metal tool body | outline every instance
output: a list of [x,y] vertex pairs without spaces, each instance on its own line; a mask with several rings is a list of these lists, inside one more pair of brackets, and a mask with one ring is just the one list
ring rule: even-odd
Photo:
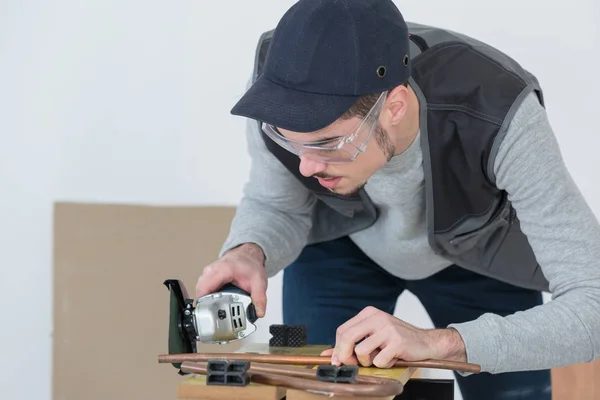
[[[174,279],[169,279],[163,283],[170,291],[169,344],[169,354],[197,353],[197,343],[218,344],[225,344],[245,338],[256,331],[256,312],[249,293],[231,284],[226,285],[216,292],[197,299],[196,302],[189,296],[185,287],[181,281]],[[181,363],[172,363],[176,368],[180,368]]]
[[232,285],[227,285],[215,293],[204,296],[198,299],[193,312],[197,332],[196,341],[203,343],[208,343],[225,344],[246,337],[256,331],[256,327],[254,323],[257,319],[255,310],[250,295],[246,292]]

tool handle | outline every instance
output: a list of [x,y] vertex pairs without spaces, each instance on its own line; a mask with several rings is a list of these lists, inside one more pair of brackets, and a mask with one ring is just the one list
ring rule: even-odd
[[239,294],[246,296],[250,296],[251,295],[247,292],[231,283],[227,283],[229,284],[226,284],[217,291],[219,292],[223,292]]
[[[231,283],[229,283],[220,288],[219,292],[228,293],[232,293],[241,295],[251,297],[249,293]],[[255,306],[251,303],[247,308],[246,312],[248,320],[252,323],[256,322],[258,318],[256,314]]]

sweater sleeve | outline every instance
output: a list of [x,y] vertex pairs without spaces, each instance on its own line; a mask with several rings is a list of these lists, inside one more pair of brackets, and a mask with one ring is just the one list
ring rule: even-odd
[[251,163],[249,178],[244,187],[243,194],[230,227],[229,234],[224,243],[220,252],[220,256],[228,250],[245,243],[254,243],[261,247],[265,255],[265,266],[268,278],[275,275],[295,259],[306,244],[312,224],[312,214],[316,199],[281,163],[266,147],[261,135],[256,121],[248,119],[246,126],[246,138]]
[[499,149],[494,168],[498,187],[507,192],[539,264],[550,285],[552,300],[543,305],[505,317],[487,313],[474,321],[451,325],[459,331],[465,343],[469,362],[480,364],[485,372],[497,373],[513,371],[545,369],[595,360],[600,354],[600,225],[567,170],[545,110],[531,93],[517,112]]

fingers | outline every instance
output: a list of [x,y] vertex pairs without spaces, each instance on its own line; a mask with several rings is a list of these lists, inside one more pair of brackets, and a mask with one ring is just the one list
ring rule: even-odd
[[390,368],[394,365],[397,360],[396,351],[397,350],[394,346],[386,346],[374,357],[373,361],[373,365],[380,368]]
[[[357,359],[361,366],[363,366],[368,367],[373,365],[373,361],[375,357],[379,354],[380,350],[379,349],[375,349],[374,351],[367,355],[359,357],[360,356],[356,355]],[[362,362],[361,360],[362,357]]]
[[[342,336],[347,334],[347,331],[351,328],[359,324],[366,319],[376,314],[379,310],[373,307],[366,307],[354,317],[345,322],[344,324],[340,325],[336,331],[336,340],[335,347],[337,351],[339,346],[342,342]],[[360,339],[362,339],[362,337],[352,342],[353,344]],[[336,357],[338,352],[336,351]]]
[[339,326],[336,332],[336,344],[340,340],[340,336],[351,327],[371,316],[376,314],[380,311],[374,307],[366,307],[354,317],[350,319],[343,324]]
[[198,298],[213,293],[226,284],[231,282],[231,269],[224,265],[217,267],[214,263],[204,268],[204,269],[196,284],[196,298]]
[[364,366],[371,366],[375,357],[380,353],[380,347],[385,346],[385,342],[386,338],[385,333],[379,330],[377,332],[370,336],[366,338],[361,342],[355,346],[354,351],[355,354],[359,363]]
[[266,296],[267,285],[267,281],[264,277],[259,274],[255,274],[252,278],[250,285],[250,291],[253,303],[256,309],[257,317],[261,318],[264,317],[266,310],[267,297]]
[[246,262],[242,259],[238,264],[237,258],[233,264],[230,259],[217,261],[204,268],[204,269],[196,284],[196,298],[198,298],[216,292],[226,284],[231,283],[250,293],[254,305],[256,310],[257,317],[262,318],[265,314],[267,300],[266,296],[267,282],[266,276],[263,268]]
[[376,317],[381,312],[373,307],[368,307],[362,311],[355,317],[348,321],[339,328],[336,335],[336,343],[334,353],[331,359],[344,364],[348,363],[353,356],[356,342],[375,333],[379,324]]
[[[356,355],[352,354],[343,364],[346,365],[359,365],[359,362],[356,356]],[[338,362],[335,364],[338,365],[342,365],[340,364],[338,359]]]
[[330,348],[325,350],[320,353],[320,356],[332,356],[334,348]]

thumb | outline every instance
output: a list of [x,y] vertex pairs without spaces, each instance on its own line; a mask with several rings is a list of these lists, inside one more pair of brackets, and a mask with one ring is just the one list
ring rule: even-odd
[[331,356],[333,355],[333,351],[334,349],[332,348],[330,348],[325,350],[320,353],[320,356]]
[[256,309],[257,317],[261,318],[265,316],[267,299],[266,294],[267,285],[266,280],[256,277],[251,283],[251,293],[252,301]]

